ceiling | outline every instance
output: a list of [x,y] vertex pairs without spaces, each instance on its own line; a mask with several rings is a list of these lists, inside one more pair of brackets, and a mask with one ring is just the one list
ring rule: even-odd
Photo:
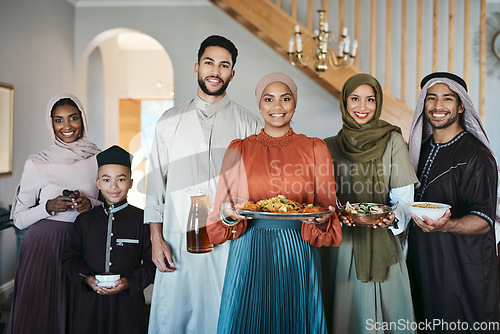
[[207,5],[211,2],[208,0],[65,0],[72,4],[76,7],[147,7],[170,6],[194,6]]
[[[72,4],[76,7],[146,7],[169,6],[191,6],[196,5],[196,6],[209,4],[210,0],[65,0]],[[500,0],[487,0],[486,3],[500,3]]]

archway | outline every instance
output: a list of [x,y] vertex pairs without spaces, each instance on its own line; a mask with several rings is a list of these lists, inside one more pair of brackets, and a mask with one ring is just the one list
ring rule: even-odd
[[144,209],[145,203],[145,192],[143,179],[147,170],[146,163],[154,130],[154,125],[163,112],[174,104],[174,75],[171,60],[163,46],[157,41],[148,35],[135,30],[120,28],[104,32],[95,37],[85,50],[77,69],[77,77],[82,79],[80,84],[85,92],[88,114],[89,136],[102,150],[116,143],[134,155],[133,168],[134,187],[129,193],[129,203]]

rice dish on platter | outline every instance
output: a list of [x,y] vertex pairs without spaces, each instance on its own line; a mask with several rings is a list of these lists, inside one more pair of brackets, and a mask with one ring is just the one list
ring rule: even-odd
[[268,199],[264,199],[257,202],[250,201],[243,203],[234,205],[236,209],[243,210],[258,212],[285,213],[315,213],[322,212],[322,209],[312,204],[302,204],[287,198],[283,195],[279,195]]

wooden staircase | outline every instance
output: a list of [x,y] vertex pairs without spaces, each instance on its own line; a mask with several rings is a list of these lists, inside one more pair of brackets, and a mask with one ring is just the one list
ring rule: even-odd
[[[227,13],[253,33],[286,59],[288,59],[287,53],[289,40],[293,33],[295,25],[300,25],[304,40],[313,37],[313,31],[305,27],[290,15],[284,11],[277,5],[269,0],[209,0]],[[339,98],[342,87],[345,81],[351,76],[361,71],[354,65],[347,68],[335,69],[330,69],[318,76],[317,72],[314,69],[314,63],[307,67],[301,67],[300,69],[321,86],[337,98]],[[407,139],[409,134],[410,127],[413,116],[413,111],[404,103],[398,99],[391,93],[384,89],[384,101],[382,118],[396,125],[400,126],[403,132],[403,136]]]

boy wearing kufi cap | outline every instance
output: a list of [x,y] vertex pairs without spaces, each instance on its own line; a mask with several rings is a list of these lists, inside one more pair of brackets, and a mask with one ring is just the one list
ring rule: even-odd
[[[150,230],[143,223],[143,210],[128,204],[127,199],[128,190],[132,187],[131,170],[132,155],[120,147],[115,145],[97,155],[98,171],[97,185],[104,199],[104,203],[79,216],[72,227],[70,240],[63,254],[63,269],[73,282],[80,287],[79,294],[75,299],[70,301],[71,314],[75,321],[70,333],[146,333],[146,323],[144,309],[145,301],[143,291],[154,279],[155,268],[151,255]],[[95,276],[104,273],[120,274],[120,278],[109,286],[97,280]]]

